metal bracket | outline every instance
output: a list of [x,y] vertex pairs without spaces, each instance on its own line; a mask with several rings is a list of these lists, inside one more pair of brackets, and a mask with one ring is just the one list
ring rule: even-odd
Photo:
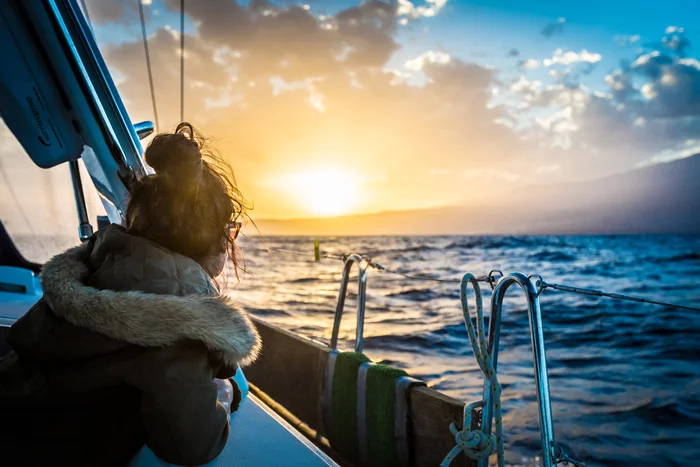
[[85,197],[81,180],[79,165],[77,160],[69,160],[69,165],[74,192],[79,223],[79,237],[82,242],[86,242],[93,234],[93,228],[89,221]]
[[353,265],[357,264],[359,272],[358,280],[357,305],[357,318],[355,348],[355,352],[362,352],[363,348],[363,333],[366,299],[367,273],[368,261],[361,255],[354,254],[344,255],[344,267],[341,280],[340,288],[334,321],[330,345],[331,350],[336,350],[337,346],[341,322],[350,274]]
[[[542,466],[547,467],[552,467],[557,463],[550,446],[555,445],[545,347],[542,325],[542,318],[539,300],[539,291],[528,277],[521,273],[511,273],[500,278],[494,288],[491,300],[491,317],[489,325],[489,335],[488,350],[492,360],[494,368],[497,369],[498,354],[503,300],[506,292],[511,285],[518,284],[526,295],[531,338],[539,415],[540,431],[543,449]],[[482,431],[490,435],[493,416],[493,403],[491,396],[490,384],[487,379],[484,383],[483,397],[485,402],[482,417]],[[488,460],[479,460],[479,467],[487,467]]]
[[154,126],[153,122],[149,121],[143,121],[136,123],[133,125],[139,139],[142,140],[147,137],[154,132]]

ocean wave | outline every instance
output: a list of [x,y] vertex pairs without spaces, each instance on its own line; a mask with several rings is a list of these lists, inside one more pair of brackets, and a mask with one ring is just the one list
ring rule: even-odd
[[289,312],[279,309],[263,308],[265,309],[247,307],[246,311],[257,316],[266,317],[270,318],[271,317],[287,317],[292,315]]
[[531,260],[539,261],[560,262],[575,261],[576,257],[572,255],[565,252],[554,250],[544,250],[531,254],[528,258]]
[[296,278],[288,279],[284,282],[288,283],[295,284],[293,283],[302,284],[316,282],[322,280],[318,277],[303,277],[301,278]]
[[409,246],[397,248],[388,248],[384,250],[372,251],[364,253],[360,252],[372,258],[376,258],[377,260],[395,255],[395,254],[418,253],[442,250],[443,249],[436,246],[428,245],[419,245],[415,246]]
[[435,291],[431,289],[421,289],[411,288],[408,289],[390,293],[385,296],[395,298],[401,298],[413,301],[420,302],[430,301],[437,298],[441,295]]
[[562,366],[568,368],[578,368],[594,366],[603,366],[611,361],[610,357],[604,356],[600,356],[570,355],[572,356],[562,357],[552,361],[551,367]]
[[660,426],[671,424],[676,425],[680,423],[688,424],[692,424],[700,422],[700,416],[696,413],[692,413],[676,400],[661,400],[652,397],[652,398],[641,400],[636,403],[626,407],[608,409],[608,413],[614,416],[618,419],[627,419],[631,418],[640,419],[655,425]]
[[659,264],[672,263],[685,262],[700,261],[700,253],[694,252],[690,252],[667,257],[653,257],[649,258],[650,261]]
[[467,250],[475,248],[480,248],[487,244],[487,243],[482,240],[478,239],[471,240],[453,242],[448,244],[443,248],[446,250],[450,250],[454,249],[461,250]]
[[408,288],[388,293],[385,297],[396,298],[400,298],[417,302],[426,302],[441,299],[459,299],[459,292],[456,288],[445,291],[446,290],[437,290],[433,288]]
[[409,350],[414,353],[430,353],[439,349],[443,351],[455,351],[456,344],[446,339],[437,339],[431,335],[381,335],[377,336],[364,337],[364,341],[365,347],[369,349],[390,349],[395,350],[400,349]]

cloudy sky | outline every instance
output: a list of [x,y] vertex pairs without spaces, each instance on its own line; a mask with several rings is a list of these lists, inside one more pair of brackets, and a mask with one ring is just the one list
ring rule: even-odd
[[[499,0],[401,0],[397,2],[320,0],[303,3],[284,1],[186,1],[185,118],[213,137],[220,151],[233,165],[242,191],[254,204],[253,218],[292,218],[350,214],[488,202],[495,194],[539,185],[592,179],[700,152],[700,23],[700,2],[685,0],[589,0],[582,2]],[[154,119],[136,1],[86,0],[95,35],[134,122]],[[175,127],[179,118],[179,0],[143,0],[161,130]]]

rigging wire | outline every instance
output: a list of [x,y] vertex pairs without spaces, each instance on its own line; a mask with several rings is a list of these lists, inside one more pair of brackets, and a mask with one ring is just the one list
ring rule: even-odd
[[185,17],[184,13],[185,9],[185,0],[181,0],[180,7],[180,122],[184,121],[184,72],[185,68],[184,55],[185,44],[184,27]]
[[[651,304],[673,308],[695,311],[700,311],[700,308],[684,305],[675,304],[647,299],[645,298],[584,288],[571,286],[560,284],[550,284],[543,280],[541,276],[535,274],[528,277],[535,280],[535,284],[538,288],[538,296],[546,289],[548,288],[560,291],[575,293],[584,295],[605,297],[619,300],[623,300]],[[403,273],[390,270],[379,264],[375,263],[368,259],[369,265],[375,269],[404,277],[409,279],[420,280],[426,280],[456,284],[457,282],[453,280],[448,280],[431,277],[425,277],[413,276]],[[493,285],[502,275],[494,275],[490,272],[489,275],[481,277],[475,280],[482,282],[487,282]]]
[[[645,303],[679,309],[695,311],[700,311],[700,307],[688,306],[647,299],[645,298],[602,291],[593,289],[589,289],[561,284],[548,283],[542,279],[541,275],[533,274],[529,278],[535,281],[535,284],[538,289],[538,296],[546,289],[550,289],[584,295],[605,297],[614,299]],[[402,271],[390,269],[374,261],[369,256],[361,255],[367,262],[369,266],[378,271],[417,281],[428,281],[458,285],[460,284],[460,280],[439,278],[434,276],[408,274]],[[503,275],[500,271],[493,270],[487,275],[476,278],[476,281],[489,283],[493,288],[495,284]],[[346,254],[336,254],[325,252],[321,252],[321,257],[345,261],[348,255]],[[277,251],[297,257],[303,257],[307,253],[283,249],[275,249]]]
[[146,60],[147,70],[151,96],[153,109],[156,133],[159,133],[159,121],[158,117],[155,93],[153,77],[146,30],[144,11],[142,1],[144,0],[137,0],[140,18],[143,42]]
[[672,304],[659,301],[651,300],[645,298],[625,295],[597,290],[565,285],[561,284],[548,283],[540,278],[536,281],[536,286],[539,287],[539,293],[548,288],[560,291],[575,293],[583,295],[596,296],[610,298],[620,300],[624,300],[670,307],[695,311],[700,311],[700,308],[684,305]]

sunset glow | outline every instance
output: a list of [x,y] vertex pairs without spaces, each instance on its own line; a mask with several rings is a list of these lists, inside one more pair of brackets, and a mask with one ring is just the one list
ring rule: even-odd
[[358,190],[357,181],[354,174],[335,169],[328,169],[316,171],[292,173],[281,177],[281,184],[280,189],[287,194],[302,207],[302,211],[310,217],[319,216],[335,216],[348,214],[358,201]]
[[[541,221],[545,231],[610,230],[609,221],[589,222],[574,229],[573,220],[588,219],[581,209],[620,220],[606,200],[625,198],[632,209],[651,206],[642,199],[667,199],[662,189],[679,186],[677,180],[635,172],[671,162],[689,167],[659,170],[682,174],[695,172],[683,159],[700,153],[700,30],[691,24],[699,11],[700,3],[685,0],[620,2],[591,0],[584,9],[578,2],[524,2],[516,0],[388,0],[264,1],[211,0],[185,3],[184,119],[192,123],[233,167],[240,191],[253,208],[251,215],[262,226],[275,224],[275,232],[326,232],[368,231],[368,223],[378,232],[416,233],[416,216],[428,233],[521,232]],[[160,131],[174,130],[181,118],[180,8],[177,2],[161,0],[143,1],[154,92],[150,88],[137,2],[86,0],[98,45],[132,121],[158,121]],[[0,215],[18,228],[33,231],[20,210],[1,204],[8,199],[34,200],[36,174],[52,182],[46,192],[63,205],[73,206],[72,188],[65,167],[55,168],[56,177],[26,167],[24,154],[8,130],[0,124],[0,157],[13,191],[0,189]],[[555,199],[561,208],[555,214],[538,208],[518,221],[501,207],[514,197],[522,203],[527,193],[530,207]],[[341,216],[379,216],[384,225],[373,221],[343,220]],[[615,185],[608,177],[630,173],[629,185]],[[634,10],[653,12],[641,23],[628,13]],[[552,220],[576,207],[579,216]],[[36,205],[25,209],[41,225]],[[289,222],[314,221],[290,231]],[[470,215],[447,213],[446,208],[468,210]],[[63,217],[50,210],[45,218]]]

